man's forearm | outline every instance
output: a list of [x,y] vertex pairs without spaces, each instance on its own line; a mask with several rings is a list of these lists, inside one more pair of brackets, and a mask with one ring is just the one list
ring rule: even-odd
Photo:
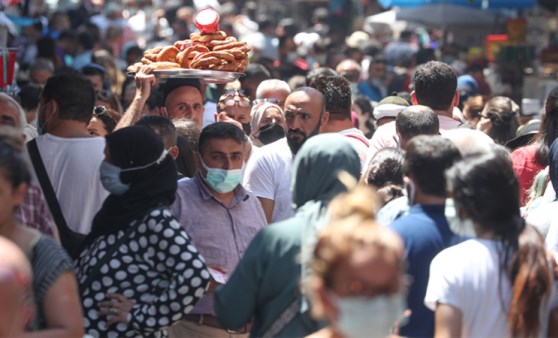
[[145,105],[146,99],[139,97],[134,97],[132,102],[124,114],[119,121],[114,130],[116,130],[130,126],[134,125],[141,117],[144,105]]

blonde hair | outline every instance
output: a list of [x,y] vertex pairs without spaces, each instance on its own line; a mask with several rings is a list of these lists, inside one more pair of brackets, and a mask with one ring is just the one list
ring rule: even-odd
[[[331,202],[328,211],[330,222],[319,235],[313,252],[313,256],[309,265],[311,276],[308,287],[310,294],[320,285],[331,288],[333,277],[339,266],[350,258],[354,252],[372,246],[384,251],[390,251],[399,269],[403,273],[403,259],[404,253],[402,241],[395,232],[388,228],[378,225],[375,220],[377,201],[378,197],[372,188],[364,186],[358,186],[351,191],[340,195]],[[318,301],[313,304],[313,315],[317,318],[323,318],[324,314],[321,305]]]

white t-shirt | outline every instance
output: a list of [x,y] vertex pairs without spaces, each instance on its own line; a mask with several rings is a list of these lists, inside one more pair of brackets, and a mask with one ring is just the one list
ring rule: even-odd
[[[365,163],[366,163],[366,168],[376,153],[382,149],[387,148],[399,148],[399,139],[396,130],[395,121],[391,121],[377,128],[371,139],[367,156]],[[438,115],[440,132],[442,135],[445,131],[454,129],[460,126],[462,123],[449,117]]]
[[274,204],[272,219],[272,223],[287,219],[294,216],[294,210],[292,206],[291,178],[292,172],[293,156],[285,137],[275,142],[260,148],[252,154],[246,166],[244,177],[243,186],[249,191],[258,197],[273,200]]
[[66,222],[71,229],[82,234],[86,234],[90,231],[93,218],[100,208],[108,193],[103,187],[100,180],[99,168],[104,158],[105,139],[100,137],[76,138],[62,138],[48,134],[37,137],[37,144],[42,159]]
[[[441,251],[433,260],[430,267],[430,275],[425,298],[425,305],[434,311],[437,303],[447,304],[460,309],[462,316],[462,322],[461,337],[508,337],[507,320],[507,309],[511,300],[512,293],[510,283],[504,270],[501,275],[498,254],[498,250],[503,250],[496,240],[472,239]],[[501,309],[503,300],[506,308]],[[499,284],[499,278],[503,279]]]
[[351,128],[339,132],[339,134],[346,136],[349,141],[358,155],[360,160],[361,168],[361,172],[365,170],[366,160],[369,147],[369,141],[363,133],[362,131],[356,128]]

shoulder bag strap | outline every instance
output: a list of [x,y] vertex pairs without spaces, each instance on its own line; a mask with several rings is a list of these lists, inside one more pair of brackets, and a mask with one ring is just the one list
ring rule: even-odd
[[262,338],[270,338],[274,337],[290,323],[296,316],[300,311],[301,303],[302,299],[300,295],[298,295],[295,300],[291,303],[289,305],[272,324],[265,332],[262,336]]
[[67,224],[62,212],[57,198],[38,149],[36,138],[27,143],[27,148],[36,174],[48,205],[57,226],[62,244],[65,248],[66,241],[71,240],[68,237],[68,232],[71,231]]

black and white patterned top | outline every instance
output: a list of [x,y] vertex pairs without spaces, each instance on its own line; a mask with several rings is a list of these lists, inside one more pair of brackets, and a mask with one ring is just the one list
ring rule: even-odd
[[[183,315],[191,311],[196,303],[203,295],[209,282],[210,276],[203,259],[191,242],[189,237],[167,208],[160,208],[151,212],[141,220],[135,221],[130,224],[131,229],[97,238],[80,256],[76,262],[76,273],[80,288],[84,315],[85,332],[93,337],[152,336],[156,333],[166,335],[165,329],[181,319]],[[97,316],[98,303],[106,299],[106,293],[120,293],[135,303],[128,316],[128,324],[119,323],[106,328],[107,318]],[[121,242],[117,250],[111,249],[123,235],[129,238]],[[109,260],[102,259],[107,252],[112,255]],[[96,276],[88,277],[92,272]]]

